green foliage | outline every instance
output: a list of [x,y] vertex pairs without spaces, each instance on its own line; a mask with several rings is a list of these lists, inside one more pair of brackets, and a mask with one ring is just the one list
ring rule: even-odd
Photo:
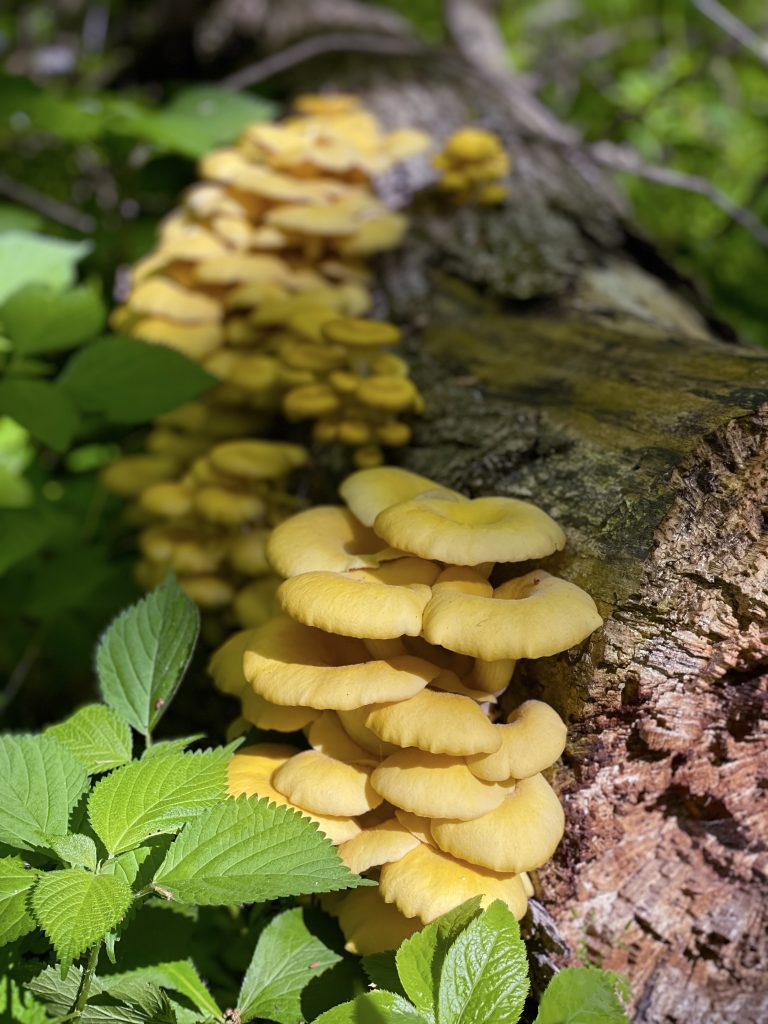
[[0,310],[0,322],[16,352],[28,355],[53,352],[74,347],[92,338],[102,330],[106,317],[105,305],[96,291],[86,286],[77,287],[61,292],[45,284],[32,283],[12,293]]
[[0,301],[4,303],[19,290],[30,285],[44,285],[53,290],[62,291],[74,283],[77,263],[92,249],[88,242],[77,242],[35,234],[27,231],[11,230],[0,235]]
[[624,980],[612,973],[588,966],[580,968],[566,968],[552,978],[542,997],[535,1024],[611,1024],[625,1019],[620,997],[626,999],[628,992]]
[[98,774],[128,763],[131,759],[132,739],[129,723],[102,704],[91,704],[80,709],[62,722],[51,726],[46,732],[69,750],[83,765],[89,774]]
[[0,857],[0,945],[4,945],[26,934],[36,926],[27,906],[27,898],[37,879],[39,873],[24,864],[20,857]]

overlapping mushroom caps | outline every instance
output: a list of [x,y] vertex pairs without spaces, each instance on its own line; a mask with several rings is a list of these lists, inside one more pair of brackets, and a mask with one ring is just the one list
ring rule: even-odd
[[484,129],[468,127],[457,131],[448,138],[441,152],[433,158],[433,164],[440,173],[439,187],[450,195],[457,204],[473,203],[483,205],[495,205],[504,201],[507,195],[507,188],[504,181],[509,172],[511,163],[510,158],[498,136]]
[[221,451],[261,443],[253,439],[279,434],[275,418],[311,423],[314,442],[351,447],[357,466],[373,466],[383,462],[383,448],[406,444],[412,434],[403,416],[421,411],[421,398],[409,377],[408,365],[393,353],[401,334],[393,324],[366,318],[372,304],[368,258],[400,244],[408,223],[404,215],[390,211],[375,194],[371,179],[397,162],[423,152],[431,142],[422,132],[404,130],[387,133],[353,95],[300,96],[293,115],[276,124],[255,124],[246,129],[236,145],[215,150],[200,161],[201,180],[187,191],[180,206],[163,220],[155,250],[132,268],[129,294],[113,314],[113,327],[144,341],[173,347],[201,364],[220,383],[211,393],[159,419],[147,437],[145,453],[123,457],[104,471],[104,485],[137,503],[132,519],[143,526],[139,581],[151,587],[169,567],[176,570],[190,595],[206,609],[233,609],[235,620],[245,627],[263,619],[268,596],[263,553],[264,532],[288,511],[283,471],[254,478],[247,458],[244,471],[219,464]]
[[[487,902],[500,898],[521,917],[531,890],[527,875],[550,859],[564,831],[564,816],[558,799],[542,773],[558,759],[565,745],[566,727],[554,710],[538,700],[525,701],[501,723],[496,700],[509,682],[517,659],[550,655],[579,643],[602,624],[593,600],[577,586],[537,569],[495,587],[489,579],[496,563],[525,562],[545,557],[564,546],[564,533],[545,512],[526,502],[503,498],[469,499],[428,479],[399,469],[381,467],[355,472],[340,488],[348,508],[327,506],[298,513],[272,531],[266,557],[284,580],[275,595],[282,614],[228,641],[210,666],[219,689],[241,697],[243,718],[257,726],[287,732],[303,729],[310,749],[283,756],[266,775],[263,766],[272,749],[259,744],[234,755],[230,789],[235,794],[249,778],[253,788],[317,817],[329,816],[337,838],[339,821],[355,823],[359,831],[339,843],[340,854],[351,869],[379,877],[378,896],[342,896],[332,902],[350,949],[364,954],[387,946],[475,894]],[[387,922],[380,932],[369,924],[373,912]]]

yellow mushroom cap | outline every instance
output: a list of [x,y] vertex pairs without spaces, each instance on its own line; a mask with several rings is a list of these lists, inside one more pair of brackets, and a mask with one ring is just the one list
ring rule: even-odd
[[246,576],[253,577],[262,576],[269,573],[270,569],[266,554],[266,546],[270,531],[263,529],[252,529],[234,537],[228,549],[227,558],[232,568]]
[[210,485],[199,488],[194,495],[193,502],[196,512],[211,523],[234,526],[262,519],[266,510],[265,502],[259,495],[238,492],[224,487]]
[[152,343],[163,344],[179,351],[193,359],[199,360],[210,354],[221,344],[223,338],[222,327],[216,323],[204,323],[188,324],[156,317],[146,317],[136,321],[127,331],[134,337]]
[[350,763],[359,763],[364,765],[375,766],[379,759],[354,741],[344,728],[336,712],[329,710],[318,713],[307,731],[307,740],[313,748],[330,757]]
[[152,485],[142,492],[139,501],[141,507],[155,515],[170,518],[176,518],[187,515],[191,511],[192,505],[192,494],[182,483],[174,481],[165,481]]
[[150,485],[170,479],[178,471],[179,463],[175,458],[160,454],[139,454],[124,456],[107,465],[101,472],[101,482],[106,489],[125,498],[134,498]]
[[272,778],[272,785],[293,803],[302,808],[312,812],[337,816],[353,816],[363,814],[382,804],[382,798],[370,785],[371,768],[358,764],[348,764],[313,749],[297,753],[276,770]]
[[[333,633],[361,638],[387,639],[408,635],[417,636],[421,631],[423,610],[431,597],[430,586],[424,582],[423,567],[428,569],[427,580],[434,579],[439,570],[434,564],[415,559],[400,559],[375,570],[353,570],[346,573],[311,572],[291,577],[281,585],[278,596],[282,610],[299,622]],[[400,571],[395,577],[392,568]]]
[[337,93],[319,93],[317,94],[301,94],[293,99],[293,109],[298,113],[308,115],[322,115],[342,113],[359,110],[362,106],[359,99],[355,94]]
[[393,744],[386,743],[369,730],[365,724],[368,715],[373,705],[364,705],[357,708],[337,711],[337,715],[344,730],[354,741],[358,745],[374,756],[377,762],[391,754],[396,753],[400,748]]
[[323,328],[323,336],[328,342],[354,348],[371,348],[398,344],[401,339],[401,333],[399,328],[393,324],[383,321],[368,319],[346,317],[328,321]]
[[400,553],[383,548],[380,540],[373,531],[365,527],[346,509],[336,506],[317,506],[290,517],[274,529],[267,544],[267,556],[272,567],[283,577],[292,577],[306,572],[319,571],[341,572],[375,566],[384,558],[400,558]]
[[213,653],[208,666],[208,670],[213,679],[215,687],[222,693],[238,696],[243,692],[248,684],[243,671],[243,658],[250,639],[251,630],[242,630],[233,634]]
[[341,845],[338,852],[343,862],[356,874],[360,874],[374,867],[399,859],[420,844],[419,840],[393,816],[371,828],[366,829],[353,839]]
[[396,807],[430,818],[458,818],[467,820],[478,817],[497,807],[505,797],[507,790],[501,786],[482,782],[471,773],[462,758],[430,753],[414,748],[406,748],[387,757],[374,772],[371,778],[373,786],[382,796]]
[[325,416],[335,412],[340,408],[340,402],[338,396],[328,385],[322,383],[305,385],[294,388],[284,396],[282,404],[283,411],[286,417],[291,420],[298,420]]
[[283,707],[272,704],[258,695],[248,686],[243,676],[245,686],[241,695],[242,717],[249,723],[263,730],[272,730],[280,732],[294,732],[302,729],[311,724],[318,714],[314,709],[299,707]]
[[209,458],[214,468],[223,473],[251,480],[266,480],[275,479],[286,475],[292,470],[306,464],[309,455],[302,446],[285,442],[246,439],[226,442],[218,445],[211,450]]
[[409,226],[408,218],[402,214],[394,213],[382,213],[361,222],[352,236],[340,239],[336,244],[336,249],[342,256],[366,256],[398,247],[403,239]]
[[194,576],[180,575],[179,580],[180,586],[188,596],[203,609],[216,610],[224,607],[231,603],[234,596],[234,588],[230,582],[220,577],[212,575],[198,575]]
[[195,274],[196,280],[205,285],[234,285],[256,281],[266,281],[280,284],[290,275],[290,267],[281,257],[266,253],[251,254],[231,253],[213,259],[202,261],[196,265]]
[[362,830],[353,818],[332,816],[308,812],[296,806],[273,787],[270,781],[276,770],[290,758],[300,752],[296,747],[280,744],[258,744],[237,750],[228,764],[228,792],[231,797],[243,794],[264,797],[279,805],[292,807],[317,823],[321,831],[336,845],[351,839]]
[[286,203],[272,209],[265,214],[265,223],[282,231],[309,236],[319,236],[325,238],[348,236],[357,230],[359,222],[353,208],[340,202],[324,205],[290,204]]
[[368,661],[366,648],[359,640],[331,635],[285,618],[278,618],[259,629],[252,638],[244,659],[245,675],[258,693],[274,704],[297,705],[326,709],[345,710],[380,701],[406,699],[425,687],[439,671],[427,662],[407,655],[384,660]]
[[184,323],[199,323],[218,322],[222,316],[222,311],[218,302],[209,296],[183,287],[177,283],[164,277],[152,277],[139,282],[129,296],[128,307],[131,312],[144,316],[156,316]]
[[428,845],[435,846],[434,840],[431,834],[431,823],[430,819],[403,810],[399,808],[395,808],[395,814],[397,821],[419,841]]
[[553,708],[541,701],[530,700],[523,703],[511,713],[507,720],[509,724],[492,726],[501,738],[500,747],[493,753],[468,757],[467,762],[469,768],[477,777],[485,781],[503,782],[511,778],[524,779],[533,776],[554,763],[560,756],[565,748],[567,733],[565,724]]
[[493,599],[451,592],[434,595],[424,612],[423,635],[428,641],[458,652],[491,661],[503,659],[534,658],[549,656],[565,650],[582,641],[603,623],[591,597],[578,586],[539,570],[506,582],[496,589]]
[[410,409],[414,404],[415,399],[418,393],[416,387],[410,379],[395,375],[373,375],[362,380],[357,389],[355,398],[361,403],[373,409],[381,410],[389,412],[398,412]]
[[275,577],[270,575],[253,581],[239,589],[233,600],[233,609],[236,618],[241,626],[248,628],[261,626],[279,612],[276,596],[279,580]]
[[380,513],[393,505],[408,501],[420,495],[434,491],[453,497],[457,500],[463,500],[461,495],[444,487],[430,479],[397,467],[383,466],[369,469],[362,469],[347,476],[339,488],[339,492],[355,517],[366,526],[371,527]]
[[535,869],[550,859],[563,835],[565,820],[562,808],[556,795],[543,776],[539,774],[518,782],[513,792],[494,810],[472,821],[431,821],[432,835],[440,848],[451,855],[496,871],[518,873]]
[[499,873],[488,869],[459,861],[428,845],[421,844],[397,861],[382,866],[379,888],[382,898],[388,903],[392,903],[407,917],[417,917],[424,922],[428,923],[474,896],[480,896],[483,907],[498,899],[502,900],[519,920],[527,910],[527,898],[524,886],[519,876]]
[[392,545],[426,558],[432,558],[453,564],[471,566],[486,562],[512,562],[544,557],[565,546],[565,536],[559,526],[542,510],[528,502],[502,497],[491,497],[453,501],[427,496],[393,505],[379,513],[374,524],[375,532]]
[[458,757],[497,750],[501,744],[501,737],[476,703],[468,697],[427,689],[406,700],[377,706],[369,714],[365,721],[366,726],[381,739],[402,747],[414,747],[436,754],[446,754]]
[[450,158],[462,161],[473,161],[484,160],[494,156],[503,148],[500,139],[495,134],[479,128],[468,127],[460,129],[451,135],[445,144],[444,151]]
[[376,887],[363,887],[344,894],[336,904],[332,912],[337,917],[346,941],[345,949],[353,954],[364,956],[397,948],[401,943],[423,927],[423,923],[417,918],[407,918],[395,906],[385,903]]

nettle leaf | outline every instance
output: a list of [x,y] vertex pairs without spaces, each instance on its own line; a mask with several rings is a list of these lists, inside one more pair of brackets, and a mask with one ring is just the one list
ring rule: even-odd
[[225,801],[185,827],[170,849],[154,881],[156,889],[182,902],[204,905],[259,902],[308,893],[335,891],[369,884],[348,870],[327,838],[319,832],[316,823],[287,807],[270,804],[266,798],[241,797]]
[[205,737],[204,733],[199,733],[175,739],[158,741],[146,748],[142,755],[142,760],[147,760],[154,757],[163,756],[170,754],[182,752],[189,746],[195,742]]
[[89,821],[111,855],[131,849],[152,836],[177,831],[187,822],[225,798],[227,765],[231,753],[228,747],[203,752],[174,754],[133,763],[116,771],[96,784],[88,801]]
[[169,576],[149,595],[125,611],[110,625],[99,643],[96,659],[101,691],[105,701],[140,733],[147,735],[153,729],[172,700],[189,664],[198,637],[200,617],[198,609],[181,589],[173,576]]
[[74,242],[21,230],[4,232],[0,238],[0,303],[4,301],[19,289],[31,283],[43,283],[60,290],[70,287],[74,282],[77,263],[91,251],[92,245],[88,242]]
[[521,939],[517,921],[505,904],[497,900],[482,914],[467,925],[447,950],[441,972],[437,1003],[437,1018],[441,1024],[487,1024],[490,1020],[496,1024],[516,1024],[522,1012],[529,986],[525,945]]
[[[176,1018],[168,1000],[155,985],[146,982],[141,985],[124,981],[123,977],[97,976],[92,979],[89,999],[81,1017],[81,1024],[175,1024]],[[28,983],[27,988],[36,996],[47,1004],[49,1012],[56,1017],[66,1016],[74,1005],[82,978],[82,968],[76,966],[70,969],[64,978],[60,969],[49,966]]]
[[98,858],[96,846],[91,837],[80,833],[75,833],[70,835],[49,838],[48,844],[55,854],[67,863],[73,866],[84,867],[92,871],[96,869]]
[[32,849],[37,846],[47,846],[47,836],[67,834],[69,814],[88,785],[88,774],[74,756],[53,738],[48,736],[18,736],[6,735],[0,737],[0,840],[19,849]]
[[67,719],[48,728],[46,734],[54,737],[78,759],[90,774],[102,773],[130,762],[132,754],[132,739],[130,727],[124,719],[104,705],[92,704],[81,708]]
[[627,1024],[628,1018],[618,995],[626,990],[623,980],[613,973],[588,966],[576,968],[565,968],[552,977],[541,998],[535,1024]]
[[[380,991],[376,991],[359,996],[354,1000],[332,1008],[315,1019],[315,1024],[425,1024],[426,1019],[413,1005],[395,993]],[[491,1024],[492,1017],[482,1023]]]
[[301,909],[297,908],[285,912],[272,920],[261,933],[243,981],[238,999],[238,1006],[243,1024],[258,1017],[285,1024],[299,1024],[303,1019],[301,1008],[301,993],[310,981],[341,960],[340,956],[328,948],[307,929]]
[[58,380],[82,411],[101,414],[114,423],[123,424],[145,423],[197,397],[215,385],[216,380],[195,363],[178,352],[163,345],[154,345],[128,337],[108,336],[84,347],[71,358]]
[[35,439],[57,452],[63,453],[69,448],[79,424],[78,414],[69,396],[54,382],[10,377],[0,381],[0,414],[9,416],[26,428]]
[[104,874],[96,875],[78,868],[69,868],[42,874],[32,892],[31,904],[35,919],[49,937],[60,960],[68,964],[113,929],[125,915],[132,900],[131,890],[125,882],[114,876]]
[[437,1003],[441,972],[446,954],[451,945],[472,920],[480,915],[480,896],[469,900],[445,914],[401,944],[396,954],[397,970],[406,994],[420,1010],[432,1019]]
[[395,950],[388,950],[363,956],[361,961],[363,969],[371,984],[377,988],[397,993],[405,997],[406,993],[399,977],[396,962]]
[[0,321],[15,350],[26,355],[58,351],[75,346],[95,336],[103,327],[106,314],[104,305],[98,294],[90,287],[83,286],[60,292],[47,285],[37,283],[27,285],[8,298],[0,311]]
[[117,977],[145,979],[157,986],[174,991],[191,1002],[203,1013],[220,1019],[222,1011],[208,989],[191,960],[180,960],[144,967]]
[[37,870],[30,868],[18,857],[0,858],[0,946],[19,938],[35,928],[35,922],[27,908],[27,896],[40,874]]

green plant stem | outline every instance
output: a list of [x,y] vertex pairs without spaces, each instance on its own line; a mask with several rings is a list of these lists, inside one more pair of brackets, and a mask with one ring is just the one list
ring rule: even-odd
[[70,1018],[73,1022],[80,1021],[88,998],[95,973],[99,955],[103,940],[92,947],[81,981],[78,991],[72,1014]]

